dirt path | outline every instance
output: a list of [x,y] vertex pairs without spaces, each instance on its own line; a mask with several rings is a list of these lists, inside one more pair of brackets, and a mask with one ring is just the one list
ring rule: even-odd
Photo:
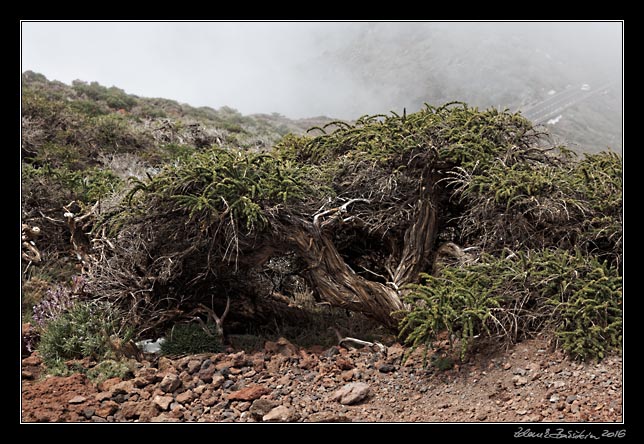
[[[516,345],[504,352],[477,352],[464,364],[442,371],[433,366],[423,369],[420,353],[415,353],[403,366],[401,359],[404,349],[398,343],[388,348],[387,353],[341,348],[302,350],[285,340],[267,343],[263,351],[191,356],[173,360],[161,357],[156,364],[143,362],[130,380],[108,380],[97,386],[78,373],[69,377],[40,377],[41,367],[37,355],[23,360],[22,403],[22,420],[26,422],[70,421],[117,422],[123,421],[240,422],[270,421],[415,422],[622,422],[622,361],[619,355],[609,356],[600,363],[578,363],[569,361],[563,353],[549,351],[545,340],[533,339]],[[344,397],[337,391],[351,382]]]

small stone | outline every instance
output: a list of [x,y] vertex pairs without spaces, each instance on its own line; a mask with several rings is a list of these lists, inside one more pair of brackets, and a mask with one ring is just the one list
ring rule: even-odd
[[174,399],[170,396],[155,396],[153,400],[154,404],[158,406],[161,410],[168,410],[170,406]]
[[119,378],[110,378],[98,384],[98,389],[102,391],[109,391],[113,388],[112,387],[123,381]]
[[332,423],[351,422],[351,419],[345,416],[336,413],[330,412],[317,412],[308,416],[306,419],[307,422]]
[[200,398],[201,399],[201,403],[206,407],[210,407],[214,406],[217,402],[218,399],[211,393],[209,395],[205,395]]
[[33,354],[28,357],[22,360],[22,364],[26,366],[39,366],[42,362],[42,361],[38,354]]
[[90,421],[95,414],[95,409],[91,408],[87,408],[82,411],[83,416],[87,419]]
[[106,418],[116,412],[118,408],[118,404],[116,402],[109,400],[103,402],[99,408],[97,408],[95,413],[96,415],[101,417]]
[[171,393],[180,387],[181,381],[177,375],[171,374],[167,374],[163,379],[159,385],[159,387],[163,392],[167,393]]
[[210,364],[209,365],[205,367],[202,365],[197,375],[198,375],[199,379],[207,383],[209,383],[213,380],[213,376],[216,371],[216,370],[215,366],[211,364],[209,360],[208,360],[203,363],[207,362]]
[[510,363],[506,363],[503,365],[503,369],[505,370],[509,370],[512,366]]
[[105,391],[104,392],[100,392],[94,395],[95,399],[100,402],[111,398],[112,396],[111,392]]
[[323,353],[322,356],[325,357],[329,358],[339,354],[339,348],[336,346],[332,346]]
[[522,416],[527,414],[527,410],[523,409],[519,410],[518,411],[517,409],[516,414]]
[[213,375],[212,378],[211,385],[212,383],[212,388],[216,389],[222,386],[222,385],[226,380],[226,378],[224,376],[220,375]]
[[567,395],[566,401],[568,404],[572,404],[576,399],[577,401],[577,396],[573,395],[569,395],[568,397]]
[[30,371],[26,370],[22,370],[21,377],[23,379],[31,380],[34,379],[34,373]]
[[263,395],[270,393],[270,390],[263,386],[259,385],[252,385],[227,395],[228,400],[233,401],[233,400],[248,401],[252,401],[259,398]]
[[181,404],[185,404],[191,402],[194,398],[195,397],[194,393],[190,390],[189,390],[182,393],[178,394],[175,398],[177,402]]
[[237,405],[236,408],[241,412],[246,412],[249,408],[251,405],[251,403],[246,401],[247,402],[242,402]]
[[390,373],[395,371],[395,366],[391,364],[386,364],[383,364],[378,367],[378,371],[382,373]]
[[84,402],[88,399],[87,398],[83,396],[78,395],[76,396],[75,396],[68,401],[70,405],[71,404],[79,404]]
[[269,412],[275,407],[275,403],[273,401],[263,398],[254,401],[250,407],[249,412],[255,420],[260,420]]
[[144,379],[150,384],[154,384],[162,380],[162,378],[159,374],[157,369],[155,368],[148,367],[143,369],[138,373],[138,377],[142,377]]
[[137,388],[142,388],[148,385],[149,383],[145,378],[139,377],[137,377],[132,380],[132,382],[133,386]]
[[553,386],[556,390],[557,389],[565,387],[566,383],[563,381],[558,380],[554,382]]
[[262,420],[265,422],[293,422],[300,418],[295,412],[287,407],[282,405],[283,406],[278,406],[272,409],[270,412],[263,416]]
[[366,383],[358,382],[352,382],[339,389],[332,395],[330,399],[344,405],[353,405],[365,399],[370,393],[370,387]]
[[188,361],[186,368],[186,369],[189,374],[193,374],[199,370],[200,370],[201,366],[201,362],[198,360],[193,360],[195,359]]
[[103,423],[108,421],[104,418],[99,416],[93,416],[90,419],[92,422]]
[[342,357],[338,357],[336,361],[336,366],[341,370],[349,370],[355,368],[355,366],[351,360]]
[[167,369],[171,369],[175,367],[174,366],[172,360],[164,356],[161,356],[158,361],[158,363],[157,367],[159,371],[163,371]]
[[392,363],[399,363],[405,353],[405,349],[400,343],[396,343],[391,346],[387,348],[387,360]]
[[157,416],[150,419],[150,422],[180,422],[180,419],[174,417],[164,413],[161,413],[161,414]]
[[525,376],[525,375],[527,372],[528,371],[522,368],[518,367],[513,370],[513,374],[516,375]]
[[517,386],[522,386],[526,384],[527,384],[528,381],[527,378],[523,377],[524,376],[515,375],[512,379],[513,383]]
[[280,337],[276,342],[266,341],[264,348],[265,352],[273,354],[278,354],[288,358],[292,357],[297,356],[298,352],[297,347],[290,343],[286,338]]
[[476,414],[476,419],[479,421],[483,421],[487,419],[488,415],[489,414],[485,411],[481,411]]
[[352,370],[349,370],[342,372],[341,376],[342,380],[347,382],[352,380],[354,376],[354,369],[350,369]]

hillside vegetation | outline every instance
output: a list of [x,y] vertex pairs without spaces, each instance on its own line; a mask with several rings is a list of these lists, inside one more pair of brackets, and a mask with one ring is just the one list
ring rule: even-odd
[[[193,325],[212,341],[226,341],[227,334],[254,332],[277,322],[311,329],[311,321],[329,317],[350,322],[364,315],[413,346],[432,345],[445,330],[462,358],[476,340],[517,341],[544,332],[576,359],[600,358],[622,344],[622,162],[619,155],[608,151],[579,157],[564,147],[551,145],[546,135],[519,114],[491,109],[482,111],[459,102],[424,107],[415,113],[363,116],[354,122],[292,121],[279,116],[243,116],[231,109],[194,108],[164,99],[147,99],[129,95],[117,88],[79,82],[67,86],[30,72],[23,74],[22,205],[23,233],[23,303],[26,316],[34,304],[34,320],[46,340],[49,365],[89,354],[114,355],[129,338],[155,338],[184,324]],[[68,337],[72,319],[84,319],[86,333],[96,339],[92,346],[58,350],[52,327]],[[109,332],[92,327],[96,306],[109,321]]]

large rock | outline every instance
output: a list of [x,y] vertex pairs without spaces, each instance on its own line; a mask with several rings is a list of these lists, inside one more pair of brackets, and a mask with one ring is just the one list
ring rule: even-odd
[[368,384],[360,382],[352,382],[335,391],[331,397],[331,401],[336,401],[344,405],[352,405],[361,402],[369,396],[370,392],[370,388]]
[[259,398],[263,395],[270,393],[269,389],[263,386],[259,385],[251,385],[235,392],[228,394],[227,397],[230,401],[238,400],[241,401],[251,401],[255,400]]
[[172,393],[181,386],[181,381],[177,375],[171,374],[167,374],[163,379],[159,385],[159,388],[166,393]]
[[261,418],[265,422],[293,422],[299,420],[299,415],[291,409],[285,406],[281,405],[274,408],[269,412]]

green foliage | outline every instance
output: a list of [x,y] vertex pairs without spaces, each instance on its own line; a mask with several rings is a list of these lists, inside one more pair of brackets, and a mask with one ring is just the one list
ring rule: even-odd
[[100,383],[111,378],[117,378],[126,379],[134,375],[130,366],[123,361],[110,359],[107,359],[100,362],[95,366],[86,371],[87,376],[93,383]]
[[279,160],[271,155],[214,148],[212,150],[195,154],[174,166],[169,166],[147,183],[139,182],[132,190],[128,197],[131,201],[137,192],[144,192],[145,196],[159,198],[155,206],[169,207],[186,213],[191,221],[198,221],[199,225],[206,227],[229,219],[234,226],[244,227],[250,232],[263,230],[268,222],[267,208],[279,206],[289,201],[306,198],[307,192],[313,192],[305,181],[304,170],[298,168],[291,162]]
[[83,81],[75,80],[72,84],[75,91],[84,96],[94,101],[101,101],[106,103],[111,109],[121,109],[130,110],[136,103],[135,98],[126,94],[124,91],[116,87],[112,87],[108,88],[101,85],[97,82],[92,82],[89,84]]
[[53,367],[65,360],[89,357],[98,360],[114,355],[113,338],[118,338],[122,343],[130,339],[131,332],[122,325],[123,317],[122,313],[111,304],[95,300],[74,303],[73,307],[57,318],[49,321],[41,335],[41,339],[38,349],[46,364]]
[[[223,351],[222,338],[215,335],[209,335],[199,324],[177,324],[165,334],[165,341],[161,343],[161,353],[165,355],[170,355],[172,356],[210,352],[214,353]],[[212,333],[216,331],[214,325],[206,325]]]
[[401,116],[394,113],[390,116],[381,115],[363,116],[353,124],[338,121],[329,123],[318,129],[324,133],[312,138],[291,137],[283,140],[276,146],[291,158],[304,162],[323,163],[336,160],[345,155],[370,162],[375,161],[382,165],[401,162],[407,154],[423,151],[436,151],[440,160],[455,165],[468,166],[477,162],[489,164],[498,156],[505,153],[515,143],[525,143],[537,136],[529,121],[519,115],[492,109],[484,111],[467,107],[464,103],[454,102],[436,108],[428,105],[420,111],[412,114]]
[[558,251],[544,253],[542,257],[537,257],[531,265],[537,289],[552,308],[552,324],[564,350],[576,359],[602,359],[608,351],[620,348],[622,340],[622,279],[617,270],[591,257],[585,257],[578,253],[573,255]]
[[501,282],[498,276],[486,274],[485,267],[477,267],[482,269],[474,269],[446,268],[439,278],[426,274],[422,275],[423,284],[410,284],[411,291],[404,300],[414,308],[401,320],[400,335],[413,348],[431,343],[440,331],[447,330],[450,336],[459,335],[461,342],[461,357],[463,357],[471,340],[487,328],[487,322],[494,309],[500,306],[501,296],[497,291],[497,287]]
[[23,176],[23,181],[32,181],[41,178],[46,180],[59,186],[69,194],[64,199],[77,200],[86,203],[92,203],[105,198],[115,192],[123,185],[121,179],[108,169],[100,168],[96,167],[83,170],[71,170],[66,167],[54,168],[47,167],[36,168],[28,164],[23,166],[22,174]]
[[622,171],[621,158],[614,153],[606,152],[588,156],[577,162],[565,157],[553,158],[542,163],[526,162],[512,163],[499,158],[485,167],[476,163],[470,170],[459,168],[451,172],[450,187],[454,188],[454,196],[458,202],[466,205],[466,210],[460,218],[462,242],[469,244],[478,243],[490,251],[499,251],[505,249],[562,247],[572,252],[579,247],[586,253],[609,259],[617,267],[621,263],[622,213]]
[[400,323],[400,336],[414,348],[432,343],[439,332],[446,330],[461,340],[461,358],[473,339],[481,335],[494,335],[511,340],[536,333],[545,325],[553,330],[561,342],[562,348],[575,358],[584,359],[603,358],[607,352],[620,347],[622,335],[622,281],[616,269],[578,251],[572,254],[564,250],[544,250],[539,252],[519,253],[503,258],[483,255],[480,263],[442,269],[439,276],[423,275],[423,284],[411,285],[405,300],[412,307]]

